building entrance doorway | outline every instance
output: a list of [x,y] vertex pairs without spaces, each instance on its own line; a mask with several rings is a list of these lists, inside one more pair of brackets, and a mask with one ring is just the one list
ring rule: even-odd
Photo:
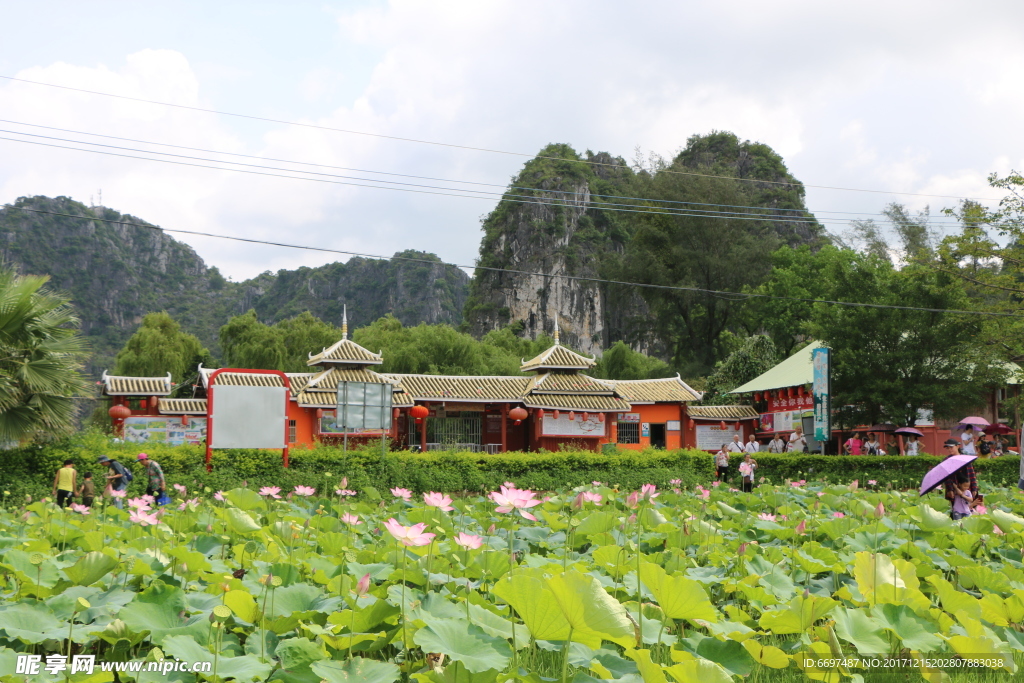
[[650,445],[655,448],[666,449],[666,424],[662,423],[652,423],[650,426]]

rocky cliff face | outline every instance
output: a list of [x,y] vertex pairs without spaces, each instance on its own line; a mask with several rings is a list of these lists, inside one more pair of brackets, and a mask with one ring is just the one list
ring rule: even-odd
[[458,268],[442,264],[435,255],[415,252],[395,254],[415,261],[359,259],[313,268],[267,273],[241,283],[227,282],[215,267],[208,267],[192,249],[140,219],[102,207],[89,207],[68,198],[31,197],[18,199],[13,205],[0,209],[0,257],[23,273],[50,275],[50,287],[70,294],[94,353],[87,371],[96,375],[113,365],[113,357],[148,312],[165,310],[217,354],[217,331],[230,318],[254,307],[263,322],[273,323],[308,310],[318,317],[339,324],[342,306],[347,303],[351,317],[364,324],[391,312],[406,325],[443,322],[459,324],[470,278]]

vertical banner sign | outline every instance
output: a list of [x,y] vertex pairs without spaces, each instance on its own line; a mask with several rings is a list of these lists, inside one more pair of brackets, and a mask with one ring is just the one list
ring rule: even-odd
[[831,436],[831,429],[830,420],[831,416],[830,395],[830,348],[817,348],[812,351],[813,379],[812,389],[814,412],[814,437],[816,441],[823,443],[828,441]]

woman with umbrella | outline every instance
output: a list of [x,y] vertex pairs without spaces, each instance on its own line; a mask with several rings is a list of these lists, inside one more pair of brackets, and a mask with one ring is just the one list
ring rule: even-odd
[[923,453],[922,443],[918,439],[924,435],[921,431],[913,427],[902,427],[895,430],[895,434],[904,434],[910,437],[910,441],[906,442],[903,451],[903,455],[919,455]]
[[943,485],[946,499],[950,502],[952,515],[952,506],[960,496],[961,482],[966,483],[973,504],[980,502],[976,475],[972,462],[978,457],[974,455],[961,455],[959,449],[959,442],[955,439],[949,439],[944,442],[945,458],[925,475],[920,488],[920,496]]

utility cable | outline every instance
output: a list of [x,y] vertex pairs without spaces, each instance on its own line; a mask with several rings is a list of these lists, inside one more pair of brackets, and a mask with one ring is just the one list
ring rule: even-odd
[[[834,305],[856,308],[865,308],[1000,317],[1024,318],[1024,314],[892,305],[794,297],[748,292],[731,292],[704,288],[631,282],[592,277],[540,273],[522,270],[478,265],[473,266],[441,262],[440,265],[463,269],[474,269],[492,272],[530,276],[571,281],[707,294],[728,298],[735,301],[754,298]],[[130,226],[156,231],[222,239],[240,242],[344,255],[365,258],[393,261],[402,261],[438,265],[439,261],[422,258],[377,255],[329,248],[294,244],[181,229],[172,229],[141,223],[7,205],[8,211],[22,211]]]
[[[405,142],[472,151],[558,161],[585,163],[594,166],[620,167],[620,165],[581,159],[573,160],[556,157],[427,140],[325,126],[252,115],[147,99],[47,83],[0,75],[0,79],[46,87],[187,110],[312,129]],[[809,187],[818,189],[952,199],[971,199],[981,201],[1000,201],[996,199],[917,193],[817,185],[808,185],[798,182],[762,180],[758,179],[664,169],[660,172],[689,176],[731,180],[738,182],[760,183],[785,186],[799,190]]]

